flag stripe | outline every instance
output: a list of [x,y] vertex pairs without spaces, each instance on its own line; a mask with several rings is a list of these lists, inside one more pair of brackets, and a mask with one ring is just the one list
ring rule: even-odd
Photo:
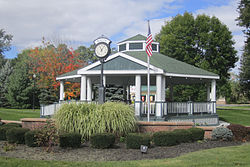
[[148,36],[146,42],[146,52],[150,58],[152,55],[152,44],[153,40],[150,28],[149,24],[148,27]]

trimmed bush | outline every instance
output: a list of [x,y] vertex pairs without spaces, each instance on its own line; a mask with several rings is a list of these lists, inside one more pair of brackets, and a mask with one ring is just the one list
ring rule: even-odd
[[157,132],[153,134],[153,141],[155,145],[160,146],[171,146],[176,145],[178,144],[178,140],[179,134],[175,132],[167,131],[159,131],[161,132]]
[[22,127],[22,125],[17,123],[7,123],[9,124],[5,124],[2,126],[7,127]]
[[176,139],[174,139],[178,142],[176,143],[184,143],[191,142],[192,140],[192,135],[190,131],[183,129],[177,129],[172,132],[175,133],[176,133]]
[[60,134],[59,137],[59,146],[64,148],[66,147],[79,148],[81,145],[81,135],[77,133],[67,133],[63,134]]
[[6,131],[10,128],[1,126],[0,129],[0,140],[6,140]]
[[[88,139],[91,135],[99,133],[114,133],[117,137],[125,135],[130,132],[134,132],[136,125],[136,120],[134,114],[134,110],[131,106],[121,103],[108,102],[101,105],[84,103],[78,104],[75,103],[65,104],[58,110],[54,116],[56,126],[57,126],[59,131],[68,133],[75,132],[81,134],[83,138]],[[98,127],[96,124],[98,121]]]
[[31,130],[33,131],[29,131],[25,133],[25,144],[30,147],[37,147],[38,145],[37,141],[38,135],[40,132],[39,130]]
[[6,124],[0,127],[0,140],[7,140],[6,135],[6,133],[9,129],[16,128],[15,126],[5,126]]
[[246,136],[247,138],[248,132],[248,128],[244,126],[237,124],[232,124],[227,127],[227,128],[231,130],[234,136],[234,139],[238,141],[242,141],[245,140]]
[[233,134],[231,130],[227,128],[223,127],[218,127],[212,131],[212,139],[215,140],[227,140],[225,141],[229,140],[232,140],[233,136]]
[[90,137],[90,142],[92,147],[97,148],[102,148],[100,149],[109,148],[113,146],[115,142],[115,135],[111,133],[102,133],[98,134],[95,134]]
[[12,128],[8,130],[7,129],[6,135],[7,141],[10,143],[24,144],[25,142],[25,133],[29,131],[29,129],[19,128],[21,127],[14,127],[16,128]]
[[150,145],[151,137],[147,134],[131,133],[129,133],[126,137],[126,147],[132,149],[139,149],[141,145],[145,145],[149,147]]
[[203,129],[199,128],[191,128],[187,130],[190,132],[191,132],[191,137],[193,142],[194,141],[203,140],[204,138],[205,131]]

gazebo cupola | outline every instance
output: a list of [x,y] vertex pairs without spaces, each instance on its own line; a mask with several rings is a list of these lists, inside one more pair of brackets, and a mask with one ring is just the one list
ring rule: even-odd
[[[145,51],[146,47],[146,37],[140,34],[137,35],[130,38],[120,42],[116,45],[118,45],[118,52],[135,51]],[[159,52],[159,43],[157,42],[152,42],[152,51],[155,52]]]

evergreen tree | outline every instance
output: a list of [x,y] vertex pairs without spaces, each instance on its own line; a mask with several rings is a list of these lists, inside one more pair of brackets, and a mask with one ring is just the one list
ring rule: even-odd
[[8,106],[8,102],[6,98],[7,89],[9,84],[9,80],[8,79],[12,72],[13,68],[11,64],[11,60],[7,60],[7,61],[3,67],[4,68],[0,69],[0,107],[4,107]]
[[240,78],[240,84],[241,90],[243,93],[243,95],[249,99],[250,99],[250,37],[250,4],[249,0],[241,0],[238,8],[239,16],[237,19],[238,23],[238,25],[243,27],[246,29],[242,31],[245,33],[245,34],[247,38],[245,42],[244,51],[241,59]]
[[[159,34],[156,35],[156,39],[161,45],[160,52],[166,55],[195,66],[215,73],[219,75],[220,79],[217,83],[217,88],[219,88],[217,92],[224,96],[229,96],[228,85],[229,74],[228,73],[229,69],[234,68],[237,60],[236,52],[233,46],[234,42],[233,42],[231,33],[226,26],[220,22],[218,18],[214,17],[210,17],[205,15],[198,15],[195,19],[192,14],[186,12],[182,15],[178,15],[174,17],[171,21],[167,22],[165,26],[163,26]],[[177,88],[182,90],[181,92],[188,90],[190,98],[182,96],[182,100],[200,100],[204,101],[206,98],[205,94],[201,92],[202,93],[196,93],[197,85],[191,92],[190,87],[191,86],[185,87]],[[199,97],[198,98],[199,94],[204,94],[204,97]],[[205,86],[201,86],[202,89]]]
[[12,108],[31,108],[33,103],[33,96],[34,88],[32,80],[32,75],[30,74],[29,73],[28,58],[26,54],[27,51],[23,51],[23,53],[18,55],[18,57],[12,73],[9,78],[9,82],[8,89],[6,96],[7,99]]

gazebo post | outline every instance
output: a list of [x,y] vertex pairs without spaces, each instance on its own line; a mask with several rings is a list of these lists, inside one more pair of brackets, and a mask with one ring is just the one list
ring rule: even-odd
[[138,117],[140,116],[141,108],[141,75],[136,75],[135,78],[135,116],[139,116]]
[[82,75],[81,77],[81,81],[80,96],[80,101],[86,101],[86,85],[87,87],[86,75]]
[[87,102],[91,102],[92,100],[92,84],[91,79],[89,76],[87,79]]
[[211,100],[213,103],[213,112],[215,115],[216,111],[216,80],[212,80],[211,85]]
[[212,99],[211,98],[210,85],[208,83],[207,85],[207,100],[208,102]]
[[162,75],[156,75],[156,116],[157,118],[161,118],[162,116]]
[[61,80],[60,83],[60,99],[58,100],[63,101],[64,99],[64,81]]

